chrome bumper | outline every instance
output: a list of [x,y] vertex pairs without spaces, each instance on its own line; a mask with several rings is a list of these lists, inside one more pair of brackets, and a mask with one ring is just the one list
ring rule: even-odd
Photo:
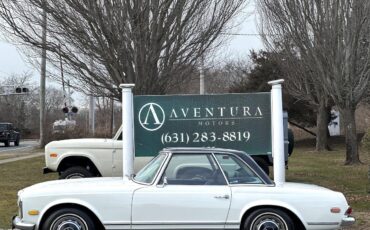
[[348,216],[350,217],[345,217],[342,219],[341,226],[350,226],[354,224],[355,223],[355,219],[356,218],[352,217]]
[[14,216],[12,220],[12,229],[29,230],[34,230],[35,228],[35,224],[26,223],[22,222],[22,221],[18,216]]

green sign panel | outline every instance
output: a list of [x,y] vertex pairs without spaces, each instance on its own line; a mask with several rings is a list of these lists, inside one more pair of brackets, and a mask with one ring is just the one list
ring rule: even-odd
[[242,150],[252,155],[271,154],[271,120],[270,93],[254,93],[250,94],[230,94],[208,95],[176,95],[154,96],[134,96],[135,132],[135,148],[136,156],[152,156],[158,153],[158,151],[166,147],[216,147]]

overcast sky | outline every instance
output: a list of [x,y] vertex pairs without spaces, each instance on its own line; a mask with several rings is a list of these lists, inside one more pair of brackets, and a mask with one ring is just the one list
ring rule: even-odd
[[[0,40],[0,77],[6,77],[12,74],[20,74],[24,72],[31,72],[34,76],[35,82],[39,82],[39,72],[34,67],[27,63],[26,59],[23,54],[21,54],[17,47],[3,40]],[[248,36],[242,35],[240,36],[236,35],[232,36],[232,34],[225,44],[217,53],[217,59],[221,60],[225,58],[231,59],[244,58],[248,56],[250,50],[253,49],[258,50],[263,48],[263,46],[259,36]],[[245,11],[243,11],[241,16],[237,19],[238,25],[240,22],[240,25],[234,28],[232,32],[242,34],[257,34],[256,21],[256,15],[254,11],[253,5],[249,5]],[[251,15],[247,18],[246,15]]]

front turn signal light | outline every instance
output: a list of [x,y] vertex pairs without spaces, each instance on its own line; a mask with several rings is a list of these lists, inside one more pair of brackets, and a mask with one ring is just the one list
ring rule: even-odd
[[50,157],[55,158],[59,155],[56,153],[50,153]]
[[29,209],[28,214],[33,216],[34,215],[39,215],[39,211],[37,210],[30,210]]

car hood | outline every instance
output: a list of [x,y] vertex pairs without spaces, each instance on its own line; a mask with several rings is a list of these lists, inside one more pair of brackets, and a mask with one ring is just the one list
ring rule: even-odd
[[47,144],[45,148],[86,148],[113,147],[113,139],[101,138],[85,138],[81,139],[70,139],[57,141],[53,141]]
[[102,178],[87,178],[79,179],[57,180],[45,182],[33,185],[24,189],[19,191],[18,194],[23,197],[53,196],[65,195],[80,194],[90,194],[94,193],[97,194],[108,193],[123,192],[126,190],[135,190],[135,189],[143,186],[125,178],[119,177],[106,177]]

